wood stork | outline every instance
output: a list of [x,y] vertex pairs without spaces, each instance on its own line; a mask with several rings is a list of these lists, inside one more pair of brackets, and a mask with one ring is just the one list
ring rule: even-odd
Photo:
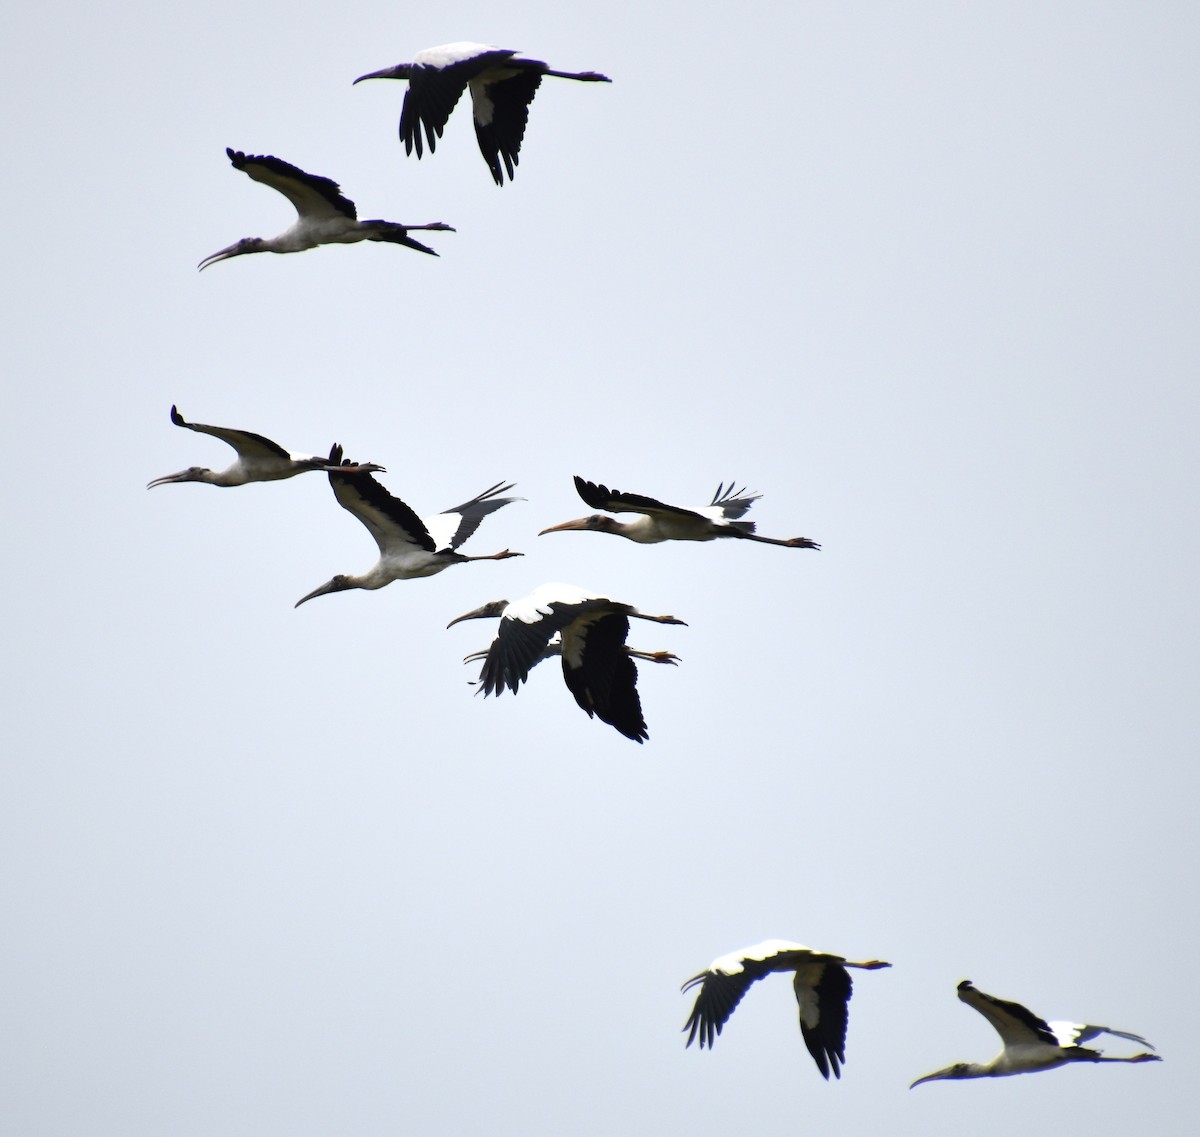
[[512,181],[528,119],[529,107],[544,75],[586,82],[612,82],[607,76],[594,72],[574,73],[552,70],[543,61],[521,58],[513,51],[479,43],[459,42],[419,51],[413,61],[360,76],[354,83],[370,79],[408,79],[409,88],[404,97],[399,129],[408,155],[415,149],[419,160],[423,155],[422,127],[432,155],[453,109],[465,89],[470,88],[475,129],[479,147],[497,185],[504,185],[504,170]]
[[845,1040],[852,983],[847,967],[871,970],[890,967],[889,963],[877,960],[854,962],[838,955],[817,951],[800,944],[781,940],[769,940],[719,958],[683,985],[682,991],[701,985],[695,1004],[683,1029],[688,1031],[687,1047],[698,1038],[701,1047],[712,1047],[716,1038],[751,985],[771,972],[794,971],[793,985],[798,1005],[802,1038],[826,1081],[831,1073],[840,1079],[840,1065],[845,1064]]
[[227,148],[226,153],[235,168],[243,171],[251,178],[278,191],[292,203],[298,214],[297,222],[275,238],[247,237],[205,258],[198,266],[201,270],[220,261],[243,254],[264,252],[283,253],[299,252],[324,244],[348,244],[366,240],[396,243],[432,255],[438,255],[434,250],[408,236],[411,230],[455,231],[452,227],[441,222],[418,225],[406,225],[380,220],[359,221],[354,203],[342,195],[338,184],[327,178],[309,174],[278,158],[266,155],[252,156]]
[[543,658],[556,632],[560,637],[564,680],[580,708],[612,726],[621,734],[640,743],[649,737],[636,688],[637,670],[631,654],[624,649],[631,617],[666,624],[685,624],[675,617],[644,614],[629,605],[590,593],[570,585],[554,583],[541,585],[528,596],[513,602],[498,600],[453,619],[447,627],[468,619],[500,617],[500,628],[486,655],[480,679],[484,693],[500,695],[507,686],[515,695],[532,667]]
[[707,541],[719,538],[737,538],[795,548],[820,549],[819,544],[806,538],[776,539],[756,535],[754,523],[739,520],[760,496],[721,483],[708,506],[693,508],[672,506],[642,495],[624,493],[587,481],[576,475],[574,480],[577,491],[587,505],[613,512],[633,512],[643,515],[633,522],[622,522],[610,516],[598,514],[559,524],[541,531],[538,535],[569,530],[586,530],[612,533],[638,543],[657,543],[670,540]]
[[1101,1051],[1077,1045],[1106,1033],[1154,1049],[1148,1041],[1138,1035],[1106,1027],[1059,1021],[1047,1022],[1018,1003],[997,998],[980,991],[967,979],[957,985],[958,998],[984,1016],[996,1030],[1003,1043],[1003,1051],[987,1063],[959,1063],[914,1080],[910,1088],[931,1080],[999,1077],[1048,1069],[1074,1062],[1134,1062],[1162,1061],[1157,1054],[1144,1052],[1129,1056],[1106,1056]]
[[359,474],[350,466],[329,472],[329,480],[339,504],[359,519],[373,536],[380,550],[380,559],[372,569],[359,576],[340,574],[297,601],[295,608],[317,596],[349,589],[379,589],[395,580],[431,576],[453,565],[482,560],[500,560],[524,555],[506,549],[496,554],[477,556],[463,555],[456,550],[476,531],[486,515],[520,498],[496,496],[514,487],[510,484],[498,483],[468,501],[423,521],[407,504],[392,495],[369,474]]
[[[282,480],[309,471],[328,469],[341,463],[341,447],[335,446],[329,458],[303,456],[291,454],[274,442],[258,434],[234,429],[187,422],[173,404],[170,414],[171,421],[177,426],[219,438],[235,449],[238,458],[227,468],[219,471],[193,466],[174,474],[161,477],[148,483],[147,488],[173,483],[200,482],[223,487],[238,486],[252,482]],[[384,468],[376,463],[343,466],[345,473],[383,472]]]

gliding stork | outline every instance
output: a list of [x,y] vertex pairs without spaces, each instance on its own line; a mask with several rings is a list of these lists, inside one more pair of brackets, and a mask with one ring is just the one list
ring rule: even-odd
[[369,474],[357,474],[349,465],[343,470],[329,470],[329,482],[340,505],[359,519],[375,539],[380,551],[380,559],[372,569],[359,576],[340,574],[297,601],[295,608],[320,595],[355,588],[372,590],[381,588],[395,580],[431,576],[453,565],[474,561],[506,559],[524,555],[507,550],[484,556],[465,556],[456,550],[477,530],[484,516],[520,498],[496,496],[514,487],[510,484],[498,483],[468,501],[422,521],[408,505],[392,495]]
[[1059,1021],[1046,1022],[1020,1004],[991,996],[979,990],[967,979],[957,985],[958,998],[984,1016],[996,1030],[1003,1043],[1003,1051],[988,1063],[959,1063],[912,1081],[910,1088],[932,1080],[998,1077],[1049,1069],[1073,1062],[1125,1062],[1136,1063],[1163,1060],[1156,1054],[1144,1052],[1129,1056],[1106,1056],[1101,1051],[1077,1045],[1106,1033],[1154,1049],[1148,1041],[1138,1035],[1106,1027]]
[[562,523],[543,530],[538,535],[569,530],[587,530],[611,533],[638,543],[657,543],[670,540],[707,541],[719,538],[737,538],[795,548],[820,549],[819,544],[806,538],[776,539],[756,535],[754,523],[739,520],[760,496],[736,488],[734,484],[719,486],[710,504],[704,507],[686,508],[669,505],[645,496],[619,492],[574,476],[575,487],[583,501],[594,508],[617,512],[635,512],[643,515],[633,522],[622,522],[610,516],[600,514]]
[[675,617],[643,614],[629,605],[592,594],[573,586],[558,583],[541,585],[528,596],[514,602],[494,601],[452,620],[447,627],[468,619],[500,617],[500,628],[486,655],[480,679],[484,693],[500,695],[506,687],[515,694],[533,666],[544,657],[555,633],[559,634],[564,681],[582,710],[613,726],[619,733],[639,743],[649,737],[636,688],[637,668],[625,646],[630,617],[667,624],[685,624]]
[[[258,434],[234,429],[187,422],[175,407],[171,406],[171,420],[175,425],[219,438],[235,449],[238,457],[227,469],[219,471],[193,466],[175,474],[160,477],[148,483],[147,489],[170,483],[199,482],[225,487],[238,486],[252,482],[281,480],[306,472],[337,467],[341,461],[341,448],[336,446],[330,458],[308,457],[291,454],[274,442]],[[384,472],[384,467],[371,463],[343,467],[346,473]]]
[[409,88],[404,97],[399,129],[408,155],[415,149],[419,160],[423,155],[422,127],[432,155],[452,111],[465,89],[470,88],[475,129],[479,147],[497,185],[504,185],[504,167],[511,182],[528,120],[529,107],[544,75],[587,82],[612,82],[607,76],[594,72],[573,73],[551,70],[545,62],[517,57],[516,51],[470,42],[457,42],[419,51],[412,61],[361,76],[354,83],[370,79],[408,79]]
[[455,231],[451,226],[440,222],[418,225],[406,225],[380,220],[359,221],[354,203],[342,195],[338,184],[328,178],[309,174],[278,158],[266,155],[252,156],[227,148],[226,152],[233,166],[255,180],[276,190],[287,198],[297,210],[298,218],[290,228],[274,238],[244,238],[202,260],[198,267],[202,270],[219,261],[239,255],[258,252],[293,253],[332,243],[350,244],[366,240],[395,243],[432,255],[438,255],[434,250],[408,236],[410,230]]
[[698,1037],[701,1048],[710,1048],[751,984],[772,972],[794,971],[793,985],[798,1005],[802,1038],[826,1081],[831,1073],[840,1079],[840,1065],[845,1063],[845,1040],[852,983],[847,967],[871,970],[890,967],[889,963],[877,960],[854,962],[789,941],[770,940],[719,958],[683,985],[682,991],[701,985],[693,1010],[683,1029],[689,1031],[687,1047]]

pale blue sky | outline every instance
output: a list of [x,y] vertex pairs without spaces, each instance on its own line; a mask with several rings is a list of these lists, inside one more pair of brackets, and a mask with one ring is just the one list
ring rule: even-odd
[[[0,819],[5,921],[0,1113],[21,1137],[729,1135],[1163,1134],[1188,1132],[1199,1060],[1188,947],[1196,940],[1197,434],[1197,11],[1179,4],[741,4],[718,8],[608,3],[295,8],[269,4],[37,6],[13,14],[5,37],[9,488],[5,496],[6,772]],[[420,513],[436,512],[506,478],[526,500],[492,515],[471,544],[527,556],[291,607],[333,573],[369,568],[377,550],[318,475],[237,490],[144,484],[188,464],[224,465],[225,447],[169,424],[172,402],[189,418],[262,432],[298,452],[340,441]],[[460,657],[487,642],[489,627],[449,618],[563,579],[687,621],[688,628],[637,628],[634,643],[679,653],[680,668],[641,668],[650,741],[641,748],[581,714],[549,664],[517,698],[475,699]],[[454,39],[493,41],[566,69],[601,69],[612,86],[546,81],[535,102],[515,183],[494,187],[461,106],[432,159],[405,159],[396,131],[404,85],[351,79]],[[786,979],[753,989],[710,1054],[684,1050],[682,982],[719,955],[773,936],[895,965],[856,980],[843,1081],[825,1085],[803,1048]],[[287,203],[229,167],[224,147],[277,156],[340,182],[365,217],[451,222],[437,260],[381,245],[240,258],[197,274],[199,259],[243,236],[276,234],[291,221]],[[1147,1035],[1167,1060],[1158,1066],[1072,1069],[1004,1081],[905,1088],[920,1073],[995,1053],[995,1034],[953,995],[960,978],[1052,1017],[1098,1021]],[[535,533],[586,511],[570,484],[572,476],[695,504],[732,477],[765,495],[752,512],[764,534],[818,539],[820,554],[742,544],[641,548],[608,536]]]

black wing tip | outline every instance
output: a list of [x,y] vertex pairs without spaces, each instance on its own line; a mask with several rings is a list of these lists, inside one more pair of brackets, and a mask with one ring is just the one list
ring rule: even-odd
[[170,418],[172,423],[177,426],[186,426],[187,424],[183,417],[177,409],[177,406],[173,404],[170,411]]

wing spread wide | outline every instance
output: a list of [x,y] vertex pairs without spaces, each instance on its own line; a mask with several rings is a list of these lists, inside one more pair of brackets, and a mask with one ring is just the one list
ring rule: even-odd
[[339,504],[359,519],[372,534],[382,555],[395,550],[398,545],[408,545],[414,549],[432,553],[436,551],[435,543],[421,520],[407,504],[392,495],[370,474],[345,475],[330,471],[329,480]]
[[650,515],[660,514],[689,517],[704,520],[702,515],[692,510],[663,503],[657,500],[643,495],[623,493],[575,476],[574,480],[577,491],[584,502],[593,508],[613,512],[635,512]]

